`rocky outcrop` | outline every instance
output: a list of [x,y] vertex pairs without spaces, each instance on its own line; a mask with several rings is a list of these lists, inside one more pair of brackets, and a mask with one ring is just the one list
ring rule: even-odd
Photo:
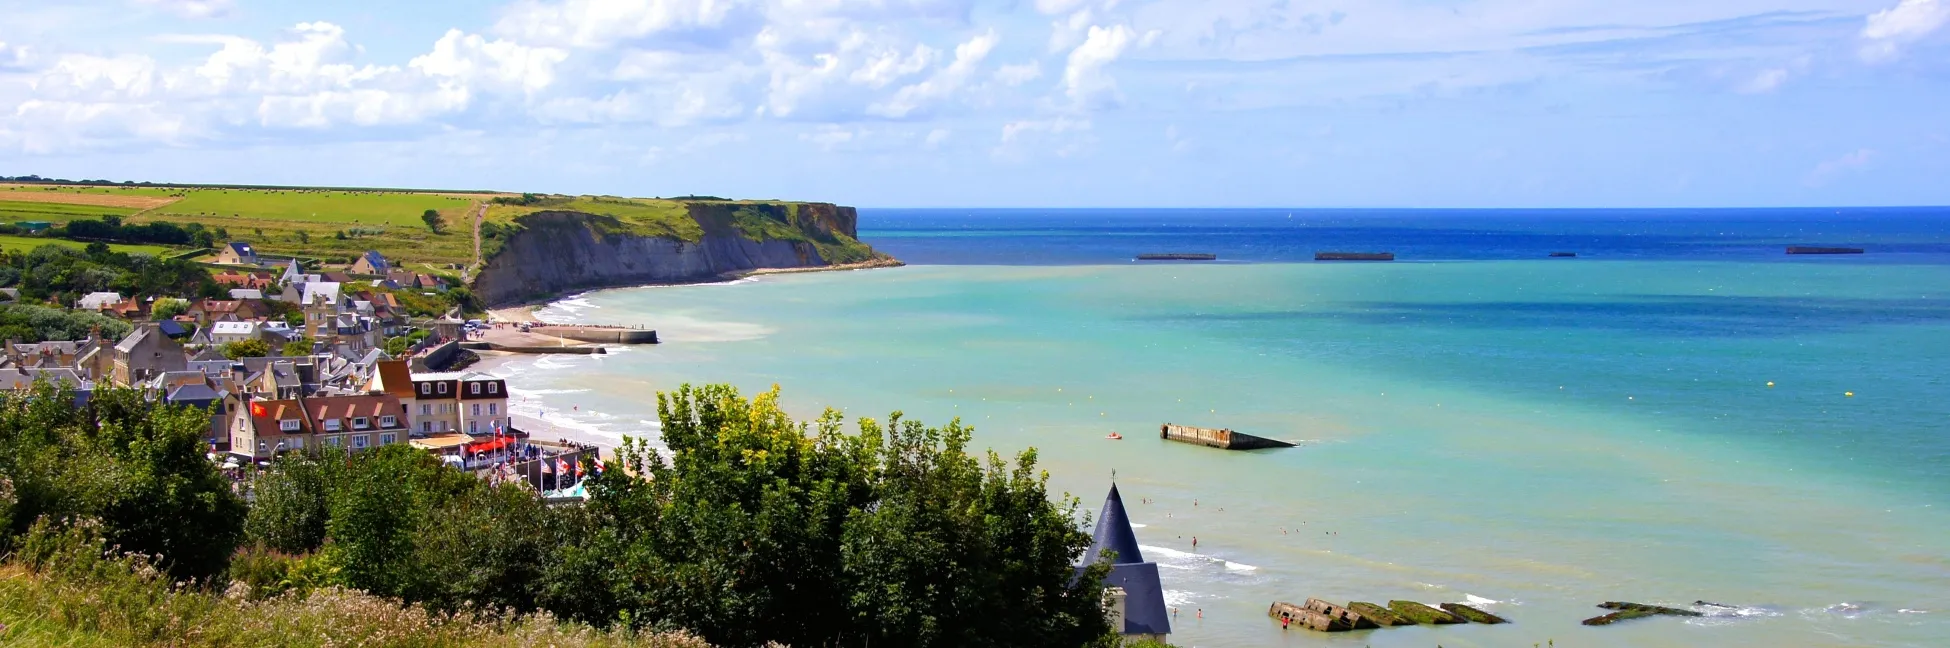
[[612,217],[571,211],[543,211],[521,216],[512,232],[483,266],[472,284],[476,296],[489,306],[502,306],[542,300],[575,291],[622,286],[710,281],[732,273],[760,269],[813,267],[864,259],[831,257],[872,257],[872,251],[856,241],[857,216],[853,208],[817,203],[744,204],[738,203],[692,203],[688,210],[703,232],[697,240],[635,233],[641,229]]

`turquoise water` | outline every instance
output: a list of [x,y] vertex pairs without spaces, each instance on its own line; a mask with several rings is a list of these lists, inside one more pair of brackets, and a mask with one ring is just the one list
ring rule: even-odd
[[[1007,451],[1036,446],[1053,482],[1094,512],[1115,470],[1148,558],[1160,562],[1171,603],[1181,608],[1172,642],[1188,646],[1450,646],[1906,646],[1939,645],[1950,630],[1950,332],[1950,265],[1579,259],[1368,264],[954,265],[773,277],[730,284],[595,292],[545,308],[543,318],[655,326],[667,343],[608,355],[521,359],[496,366],[524,398],[520,408],[584,437],[655,436],[653,392],[685,382],[731,382],[750,392],[781,384],[788,407],[808,416],[827,406],[878,418],[897,408],[929,422],[959,416],[977,427],[976,443]],[[1283,632],[1263,615],[1271,601],[1338,600],[1474,601],[1515,621],[1512,625],[1397,629],[1336,635]],[[1304,442],[1289,450],[1237,454],[1159,441],[1153,432],[1163,421],[1233,429]],[[1597,629],[1577,625],[1607,599],[1684,605],[1700,599],[1738,606],[1703,619],[1656,618]]]

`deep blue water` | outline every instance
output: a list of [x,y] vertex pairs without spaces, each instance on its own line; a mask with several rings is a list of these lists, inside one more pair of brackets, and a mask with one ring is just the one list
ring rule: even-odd
[[[1552,252],[1575,252],[1579,258],[1654,260],[1710,260],[1827,263],[1950,264],[1950,207],[1900,208],[1483,210],[1159,209],[862,209],[861,238],[911,264],[1044,265],[1122,263],[1143,252],[1217,253],[1221,262],[1309,262],[1316,251],[1389,251],[1401,261],[1495,260],[1547,257]],[[1861,247],[1869,253],[1858,256],[1787,256],[1787,245]]]

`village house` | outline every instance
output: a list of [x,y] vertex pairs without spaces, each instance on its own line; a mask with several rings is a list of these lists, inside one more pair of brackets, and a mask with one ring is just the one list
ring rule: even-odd
[[215,258],[215,263],[226,265],[248,265],[252,266],[259,265],[259,258],[255,250],[249,243],[233,241],[221,246]]
[[118,292],[92,292],[76,301],[74,308],[78,310],[101,312],[124,302],[124,298]]
[[507,408],[507,388],[504,380],[476,372],[449,372],[412,374],[413,397],[403,404],[409,407],[415,428],[414,433],[423,435],[445,432],[460,432],[472,435],[493,434],[497,429],[505,431],[511,429]]
[[164,334],[156,323],[145,322],[137,325],[133,332],[114,346],[109,377],[115,384],[132,385],[148,380],[158,374],[170,371],[181,371],[187,369],[187,357],[180,342]]
[[349,272],[354,275],[381,276],[387,275],[391,268],[391,264],[381,255],[375,251],[367,251],[359,256],[349,267]]
[[246,272],[235,270],[223,270],[212,275],[213,280],[220,285],[230,288],[237,288],[262,290],[272,288],[276,283],[274,276],[266,272]]
[[259,338],[258,331],[260,322],[252,321],[219,321],[211,324],[207,327],[209,332],[208,343],[218,345],[240,342]]
[[271,310],[260,302],[249,300],[228,300],[202,299],[192,301],[186,313],[194,317],[199,324],[207,325],[216,322],[251,320],[265,318]]
[[256,400],[248,400],[237,413],[230,428],[230,454],[257,460],[269,459],[278,453],[316,448],[356,451],[404,442],[408,435],[397,398],[384,394]]

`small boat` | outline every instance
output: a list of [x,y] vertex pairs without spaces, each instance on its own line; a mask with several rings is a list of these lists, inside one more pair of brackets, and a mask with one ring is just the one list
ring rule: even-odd
[[1104,438],[1111,440],[1120,440],[1124,438],[1120,434],[1114,432],[1109,434]]

